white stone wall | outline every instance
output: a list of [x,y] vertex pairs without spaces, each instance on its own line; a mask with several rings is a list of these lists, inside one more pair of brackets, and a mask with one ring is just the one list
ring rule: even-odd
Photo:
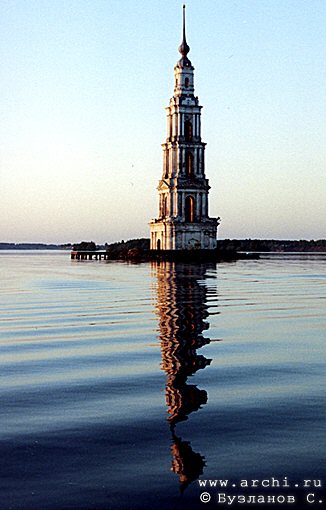
[[217,234],[217,224],[210,224],[192,223],[194,224],[170,223],[167,221],[157,221],[153,220],[150,224],[151,236],[151,241],[150,248],[154,250],[158,249],[158,241],[160,241],[160,249],[164,250],[215,249],[217,244],[216,238]]

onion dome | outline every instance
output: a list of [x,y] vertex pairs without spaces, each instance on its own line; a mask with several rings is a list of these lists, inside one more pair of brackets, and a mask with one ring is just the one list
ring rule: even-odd
[[181,67],[191,67],[191,63],[189,59],[187,57],[188,52],[189,54],[190,48],[186,41],[185,17],[185,5],[183,5],[183,35],[181,44],[177,50],[181,53],[182,57],[177,64]]

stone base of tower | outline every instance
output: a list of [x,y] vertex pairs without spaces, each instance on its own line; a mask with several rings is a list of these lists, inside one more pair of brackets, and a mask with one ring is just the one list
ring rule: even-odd
[[205,222],[195,223],[182,223],[160,220],[153,220],[150,224],[150,250],[161,250],[167,251],[170,250],[174,251],[181,250],[215,250],[217,246],[217,232],[218,220],[214,218],[208,218]]

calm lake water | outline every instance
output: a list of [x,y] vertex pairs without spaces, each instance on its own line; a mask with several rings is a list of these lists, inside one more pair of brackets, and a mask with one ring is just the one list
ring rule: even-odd
[[[304,508],[306,493],[314,493],[317,501],[308,508],[326,508],[326,495],[322,505],[317,503],[325,495],[326,473],[326,432],[325,279],[326,255],[264,256],[261,260],[202,265],[171,264],[131,264],[110,262],[70,261],[68,253],[44,252],[0,252],[1,289],[0,334],[0,510],[7,510],[153,510],[235,508],[217,501],[217,494],[294,494]],[[239,488],[239,480],[282,480],[286,475],[291,488]],[[227,489],[200,487],[198,479],[229,480]],[[321,480],[322,488],[302,488],[303,479]],[[200,502],[200,495],[205,490],[212,498],[210,503]],[[251,504],[250,508],[264,508],[262,504]]]

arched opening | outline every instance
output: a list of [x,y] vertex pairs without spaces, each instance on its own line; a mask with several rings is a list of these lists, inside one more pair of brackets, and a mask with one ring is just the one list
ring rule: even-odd
[[189,79],[187,76],[185,79],[185,87],[188,88],[189,86]]
[[194,172],[193,171],[193,154],[190,152],[186,152],[186,176],[189,177],[193,177]]
[[159,238],[157,241],[157,251],[160,251],[161,247],[161,241]]
[[195,220],[195,201],[194,197],[190,196],[187,196],[185,200],[185,218],[186,222],[191,223],[193,223]]
[[188,120],[186,120],[184,125],[185,139],[187,141],[192,141],[193,134],[192,123]]

